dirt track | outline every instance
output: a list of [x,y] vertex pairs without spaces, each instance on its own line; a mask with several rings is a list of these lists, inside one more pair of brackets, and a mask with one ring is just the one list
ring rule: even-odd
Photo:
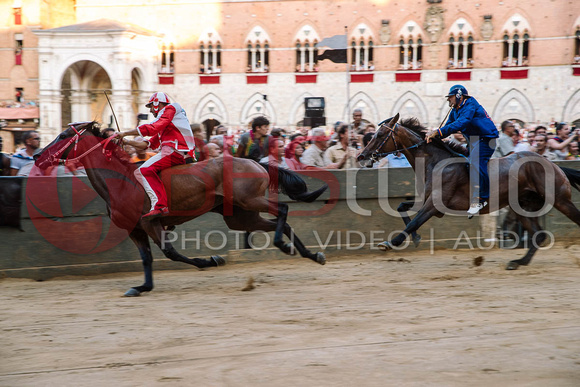
[[[139,298],[119,297],[131,286],[142,284],[141,274],[62,279],[40,282],[12,280],[0,281],[0,386],[339,386],[458,386],[580,386],[580,246],[560,247],[539,253],[530,266],[511,273],[503,270],[505,263],[524,252],[499,250],[483,252],[484,264],[478,268],[472,264],[481,251],[438,251],[432,256],[426,252],[390,253],[333,260],[323,267],[306,260],[265,262],[257,264],[233,265],[206,271],[156,272],[156,290]],[[250,276],[255,279],[255,290],[241,291]]]

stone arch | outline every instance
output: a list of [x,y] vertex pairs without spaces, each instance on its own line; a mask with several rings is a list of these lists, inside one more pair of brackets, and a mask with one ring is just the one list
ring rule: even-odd
[[361,91],[355,94],[350,100],[350,110],[348,112],[349,106],[345,106],[343,113],[344,121],[347,122],[352,122],[352,111],[357,108],[362,109],[363,113],[363,119],[367,120],[373,123],[378,123],[380,119],[379,115],[379,111],[377,106],[373,99],[365,93]]
[[519,13],[515,13],[508,18],[502,27],[501,31],[503,35],[503,33],[507,33],[512,36],[515,33],[522,33],[526,32],[530,33],[531,29],[530,23],[528,22],[527,18]]
[[293,42],[309,42],[311,43],[318,42],[321,40],[317,32],[317,30],[311,23],[307,22],[299,28],[294,38]]
[[270,101],[263,99],[263,94],[259,93],[255,93],[247,99],[243,106],[240,117],[240,124],[246,125],[254,118],[258,116],[264,115],[269,119],[272,124],[276,124],[276,114],[273,106]]
[[195,108],[192,119],[193,119],[193,122],[202,122],[208,119],[214,119],[218,121],[223,124],[227,124],[229,121],[226,107],[222,100],[218,96],[213,93],[208,93],[198,102]]
[[563,110],[562,117],[563,121],[571,123],[580,119],[580,90],[577,90],[568,100],[565,105]]
[[498,101],[494,108],[492,116],[493,120],[497,123],[500,123],[505,120],[516,118],[524,122],[535,122],[535,116],[532,104],[524,94],[518,90],[514,88],[505,93]]
[[81,54],[76,54],[66,58],[66,60],[59,65],[56,74],[59,74],[54,81],[58,83],[54,85],[57,90],[59,88],[65,74],[68,69],[77,63],[84,62],[92,62],[96,64],[102,68],[107,74],[111,80],[112,87],[116,86],[113,83],[114,75],[113,77],[114,72],[107,61],[102,58],[95,55],[83,53]]
[[62,127],[64,128],[68,122],[85,121],[95,119],[108,126],[115,126],[113,119],[113,115],[103,91],[112,89],[113,79],[106,69],[99,64],[89,60],[80,60],[73,63],[63,71],[60,84],[56,85],[56,90],[60,90],[62,97],[61,107]]
[[296,123],[304,118],[305,114],[304,98],[309,97],[313,97],[312,93],[306,92],[296,98],[290,110],[289,121],[289,125],[295,125]]
[[409,91],[400,96],[393,106],[391,115],[393,116],[399,113],[402,118],[414,117],[418,119],[422,123],[428,123],[428,111],[422,99],[416,94],[413,92]]

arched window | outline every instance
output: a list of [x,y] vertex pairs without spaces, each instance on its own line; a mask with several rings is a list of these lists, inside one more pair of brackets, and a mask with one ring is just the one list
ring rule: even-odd
[[303,25],[296,34],[294,39],[297,43],[296,62],[296,72],[310,72],[318,70],[318,62],[317,58],[318,54],[318,49],[317,45],[319,40],[319,37],[315,29],[309,25]]
[[248,61],[248,65],[247,72],[265,72],[269,71],[269,36],[263,28],[259,26],[255,26],[246,37],[246,40],[248,49],[247,53]]
[[423,64],[422,61],[422,39],[419,37],[416,41],[411,37],[407,39],[409,40],[401,39],[400,42],[401,49],[400,54],[400,61],[399,68],[405,70],[412,70],[421,69]]
[[199,41],[200,63],[200,73],[212,74],[213,73],[221,73],[221,38],[217,32],[213,29],[209,29],[202,33]]
[[423,31],[417,23],[413,21],[408,21],[401,29],[399,33],[400,39],[399,69],[404,70],[415,70],[422,69],[423,65],[422,50],[422,43],[423,45],[422,37]]
[[502,66],[528,66],[529,50],[529,43],[530,37],[529,32],[531,28],[525,17],[516,13],[505,22],[501,30],[504,31],[503,46],[503,55]]
[[351,56],[350,63],[352,71],[369,71],[374,70],[373,53],[373,36],[371,30],[364,24],[359,24],[354,30],[351,36]]
[[449,60],[447,68],[465,68],[473,66],[473,38],[470,33],[467,39],[462,35],[459,36],[457,40],[452,36],[450,37],[449,42]]
[[165,45],[162,46],[161,51],[160,65],[159,72],[162,73],[174,73],[174,47],[172,43],[169,48]]
[[507,32],[504,35],[504,39],[503,48],[504,58],[502,62],[502,67],[517,66],[528,66],[529,48],[529,35],[526,31],[522,36],[517,32],[510,36]]

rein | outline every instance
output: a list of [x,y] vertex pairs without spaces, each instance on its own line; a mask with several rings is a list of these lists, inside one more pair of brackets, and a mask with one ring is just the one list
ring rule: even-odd
[[[73,152],[76,156],[77,146],[80,138],[87,129],[83,129],[79,132],[73,124],[69,126],[74,130],[76,134],[69,140],[67,144],[58,151],[53,154],[51,154],[49,159],[52,164],[57,160],[60,161],[60,157],[74,141],[74,147]],[[106,149],[111,140],[113,140],[114,136],[99,142],[79,156],[66,160],[67,163],[76,163],[101,146],[103,146],[103,155],[104,153],[109,161],[112,155],[112,151],[107,151]]]

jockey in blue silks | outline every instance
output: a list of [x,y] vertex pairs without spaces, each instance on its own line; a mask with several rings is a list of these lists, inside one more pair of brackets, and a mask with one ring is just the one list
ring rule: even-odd
[[439,129],[430,131],[426,136],[426,141],[429,142],[436,136],[443,138],[455,132],[461,132],[468,142],[470,148],[469,163],[475,176],[479,176],[479,180],[474,186],[473,195],[468,213],[472,217],[488,204],[490,188],[488,170],[488,163],[495,149],[495,139],[499,137],[497,128],[483,107],[473,97],[469,96],[465,87],[461,85],[453,85],[446,97],[452,110],[447,123]]

